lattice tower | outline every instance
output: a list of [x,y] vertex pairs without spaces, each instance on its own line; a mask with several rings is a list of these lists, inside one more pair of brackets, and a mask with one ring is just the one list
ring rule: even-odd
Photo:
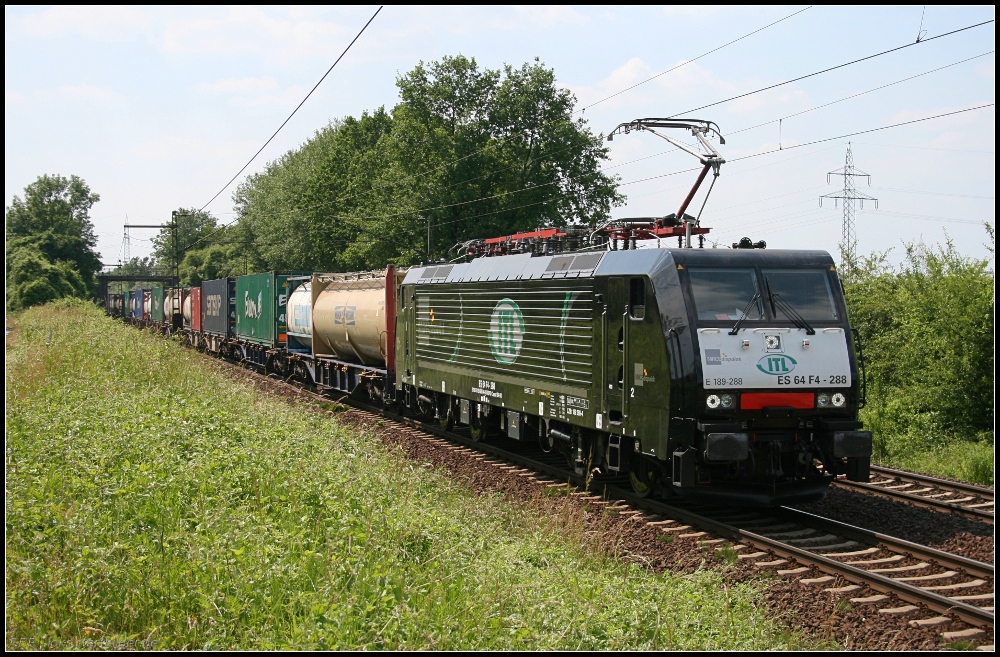
[[827,176],[828,184],[832,176],[843,176],[843,187],[841,191],[820,196],[820,207],[824,198],[835,200],[835,207],[843,200],[842,236],[840,245],[841,255],[841,268],[846,271],[850,271],[856,261],[857,236],[855,227],[856,203],[858,208],[863,209],[864,201],[873,201],[877,210],[879,199],[857,191],[855,181],[855,177],[865,177],[870,187],[870,175],[854,166],[854,160],[851,145],[849,142],[843,168],[829,172]]

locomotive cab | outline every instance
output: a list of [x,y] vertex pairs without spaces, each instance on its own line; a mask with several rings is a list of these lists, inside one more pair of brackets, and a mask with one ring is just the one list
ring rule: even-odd
[[857,412],[863,403],[857,361],[841,285],[832,259],[825,251],[685,250],[673,252],[678,283],[683,295],[692,350],[692,376],[685,384],[690,393],[685,407],[695,426],[684,429],[680,417],[671,428],[679,430],[671,442],[671,485],[676,493],[704,498],[725,498],[738,491],[740,499],[769,504],[799,502],[822,498],[832,477],[843,474],[854,481],[867,481],[872,447],[871,433],[862,431]]

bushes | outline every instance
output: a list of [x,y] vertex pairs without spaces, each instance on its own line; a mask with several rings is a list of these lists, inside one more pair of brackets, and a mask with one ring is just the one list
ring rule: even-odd
[[[872,256],[857,264],[844,281],[851,321],[864,337],[869,385],[869,405],[861,417],[876,434],[876,458],[896,465],[944,470],[938,473],[958,477],[958,470],[979,473],[974,476],[984,484],[985,466],[962,462],[964,453],[974,460],[981,460],[972,444],[987,442],[992,453],[994,417],[993,379],[994,277],[989,261],[965,258],[950,241],[941,246],[910,245],[905,263],[897,270],[887,264],[885,254]],[[991,484],[993,475],[991,463],[987,474]]]
[[15,310],[41,304],[64,297],[84,297],[87,293],[87,287],[79,272],[72,264],[65,261],[50,261],[44,252],[34,244],[26,243],[7,250],[7,308]]

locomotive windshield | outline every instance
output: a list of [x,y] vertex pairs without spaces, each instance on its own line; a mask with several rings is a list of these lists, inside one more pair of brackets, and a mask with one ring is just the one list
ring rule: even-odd
[[[772,295],[777,295],[806,320],[823,321],[836,321],[838,316],[827,272],[820,270],[766,270],[761,271]],[[776,316],[782,316],[780,312]]]
[[[758,292],[757,278],[754,269],[690,268],[689,273],[691,287],[699,320],[739,320],[745,309]],[[745,321],[759,320],[764,316],[759,295],[747,312]]]

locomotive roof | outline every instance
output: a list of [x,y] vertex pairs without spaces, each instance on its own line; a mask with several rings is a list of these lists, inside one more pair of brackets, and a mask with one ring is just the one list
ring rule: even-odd
[[582,278],[617,275],[652,275],[664,268],[676,264],[703,266],[768,266],[785,267],[806,266],[819,267],[834,266],[833,258],[826,251],[800,250],[711,249],[674,249],[663,248],[618,251],[578,252],[545,256],[526,254],[477,258],[466,264],[441,264],[409,268],[402,284],[458,283],[507,280],[527,280],[561,278]]

